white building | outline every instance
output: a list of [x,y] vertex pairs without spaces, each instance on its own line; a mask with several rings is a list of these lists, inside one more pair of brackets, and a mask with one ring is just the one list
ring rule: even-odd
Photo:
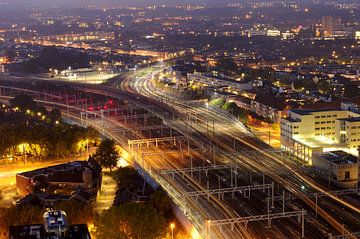
[[268,29],[266,33],[267,36],[272,37],[279,37],[281,34],[280,30],[274,29]]
[[356,40],[360,40],[360,31],[356,31],[355,34],[355,38]]
[[306,110],[300,109],[294,110],[290,110],[287,117],[281,119],[281,146],[286,150],[291,152],[292,154],[310,164],[313,162],[314,156],[324,152],[342,150],[355,155],[359,155],[357,150],[360,146],[360,110],[352,103],[342,103],[341,108],[335,109]]

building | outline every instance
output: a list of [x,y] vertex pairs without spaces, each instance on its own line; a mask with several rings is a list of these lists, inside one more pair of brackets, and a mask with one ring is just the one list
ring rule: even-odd
[[339,150],[343,150],[354,155],[358,154],[357,150],[360,146],[360,109],[353,103],[341,103],[341,108],[321,109],[302,109],[290,110],[287,117],[281,119],[281,147],[288,151],[298,157],[311,165],[315,155],[330,151]]
[[355,39],[360,41],[360,31],[356,31],[355,34]]
[[342,30],[341,24],[341,20],[337,18],[330,16],[325,16],[323,17],[322,18],[322,28],[323,36],[326,37],[331,37],[336,36],[336,33]]
[[81,189],[90,192],[96,192],[100,186],[101,178],[101,169],[96,160],[90,159],[87,161],[76,161],[39,169],[27,172],[17,174],[16,177],[17,190],[20,196],[25,196],[32,193],[46,192],[55,193],[59,191],[63,194],[71,194],[75,191]]
[[252,83],[248,81],[238,79],[238,80],[231,77],[223,76],[216,76],[211,74],[203,73],[188,73],[187,76],[188,81],[193,84],[199,84],[203,86],[209,87],[213,87],[222,88],[224,91],[234,93],[250,90],[252,89]]
[[61,35],[41,36],[37,36],[33,38],[34,41],[39,42],[60,42],[64,43],[71,42],[78,42],[99,41],[111,41],[115,40],[115,36],[114,32],[92,31],[94,32],[87,32],[80,34],[65,34]]
[[280,119],[286,114],[287,110],[287,109],[286,105],[280,104],[282,105],[272,105],[270,101],[251,100],[250,105],[250,111],[263,118],[269,120],[274,123],[280,123]]
[[16,206],[20,207],[29,204],[36,205],[43,208],[52,208],[62,202],[74,200],[76,200],[84,204],[88,204],[92,202],[96,199],[96,192],[91,193],[80,189],[75,191],[70,195],[58,194],[53,194],[44,192],[40,192],[35,194],[29,194],[16,202]]
[[280,30],[274,29],[269,29],[266,31],[266,35],[270,37],[277,37],[281,36],[281,34]]
[[62,211],[48,211],[43,214],[44,224],[13,226],[9,226],[9,238],[12,239],[91,239],[90,234],[88,228],[86,224],[73,225],[69,225],[66,217],[66,213]]
[[54,211],[49,211],[45,212],[43,216],[45,232],[47,236],[56,236],[59,238],[64,238],[68,237],[69,233],[69,224],[65,212],[58,210]]
[[45,233],[44,226],[40,224],[38,224],[36,225],[16,226],[11,226],[9,229],[9,238],[12,239],[44,239],[45,237]]
[[316,156],[314,160],[314,166],[323,171],[325,175],[329,175],[331,178],[344,186],[349,187],[355,187],[358,181],[359,176],[359,170],[358,157],[350,154],[343,151],[331,151],[329,152],[325,152]]

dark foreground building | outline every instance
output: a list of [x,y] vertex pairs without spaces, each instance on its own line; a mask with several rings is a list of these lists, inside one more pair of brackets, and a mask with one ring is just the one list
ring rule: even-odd
[[86,224],[73,225],[69,225],[66,217],[66,213],[62,211],[49,211],[44,213],[43,217],[44,221],[44,224],[29,225],[17,226],[13,226],[9,228],[9,238],[12,239],[91,239],[90,234],[88,228]]
[[101,168],[95,160],[90,159],[87,161],[76,161],[39,169],[17,174],[16,177],[17,190],[20,196],[25,196],[34,193],[46,192],[49,193],[57,193],[71,195],[74,191],[81,190],[92,193],[96,193],[100,186],[101,178]]

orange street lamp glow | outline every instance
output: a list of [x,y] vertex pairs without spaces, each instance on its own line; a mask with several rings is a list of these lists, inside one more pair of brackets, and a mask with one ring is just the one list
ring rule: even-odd
[[172,223],[170,225],[172,237],[172,239],[174,239],[174,231],[175,225],[176,224]]

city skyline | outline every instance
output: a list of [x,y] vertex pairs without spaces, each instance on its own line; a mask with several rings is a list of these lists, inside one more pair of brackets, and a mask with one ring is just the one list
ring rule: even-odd
[[52,1],[38,0],[0,0],[0,239],[28,239],[34,237],[41,239],[109,239],[122,238],[145,239],[250,239],[276,238],[315,239],[354,238],[359,237],[360,207],[360,1],[276,0],[243,1],[187,0],[75,0]]

